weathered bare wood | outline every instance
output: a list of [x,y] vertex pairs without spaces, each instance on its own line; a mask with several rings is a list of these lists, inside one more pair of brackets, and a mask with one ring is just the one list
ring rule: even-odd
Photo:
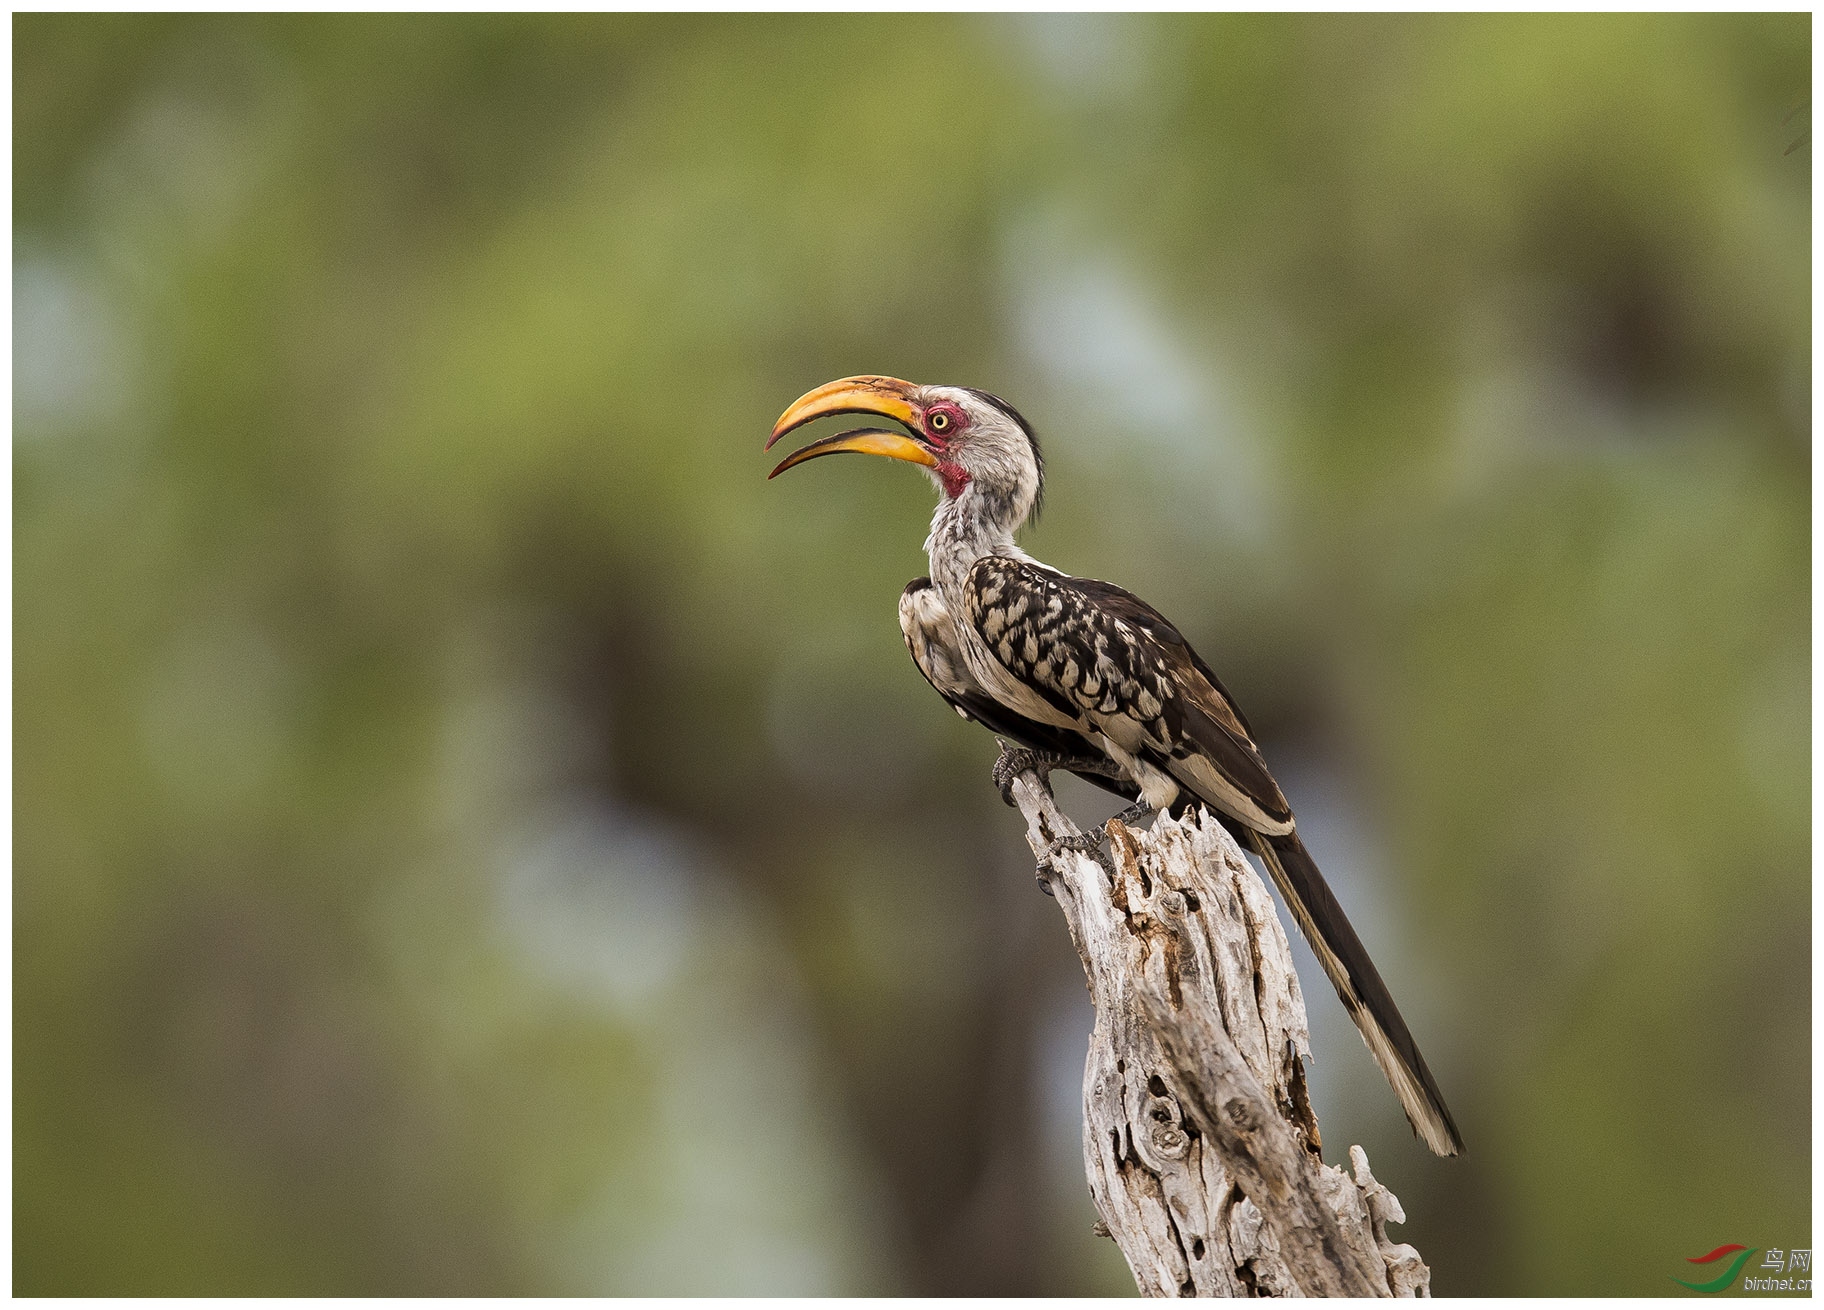
[[1027,822],[1027,836],[1082,959],[1097,1017],[1084,1073],[1084,1152],[1091,1192],[1107,1233],[1119,1244],[1143,1293],[1150,1295],[1429,1296],[1429,1270],[1414,1248],[1388,1240],[1384,1225],[1405,1220],[1397,1199],[1373,1179],[1361,1147],[1350,1148],[1355,1178],[1322,1163],[1300,1057],[1309,1054],[1305,1010],[1286,939],[1267,891],[1225,829],[1201,811],[1178,822],[1161,815],[1149,833],[1110,824],[1111,868],[1077,850],[1054,851],[1057,839],[1079,835],[1036,774],[1017,775],[1010,789]]

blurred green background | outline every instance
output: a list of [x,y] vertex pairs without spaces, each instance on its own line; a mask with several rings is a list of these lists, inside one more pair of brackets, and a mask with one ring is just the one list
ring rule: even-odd
[[[988,777],[993,741],[942,706],[904,656],[894,602],[922,560],[929,485],[887,461],[828,461],[767,484],[766,431],[802,390],[858,371],[986,387],[1020,405],[1049,443],[1049,508],[1024,544],[1063,569],[1123,582],[1175,618],[1236,693],[1447,1091],[1471,1153],[1447,1162],[1426,1154],[1307,955],[1316,1101],[1333,1161],[1362,1142],[1444,1293],[1661,1293],[1719,1243],[1810,1248],[1809,585],[1810,143],[1809,15],[1731,17],[19,17],[14,20],[14,1264],[19,1293],[1132,1293],[1119,1252],[1094,1236],[1077,1135],[1088,1005],[1065,929]],[[1087,821],[1113,808],[1070,779],[1060,794]]]

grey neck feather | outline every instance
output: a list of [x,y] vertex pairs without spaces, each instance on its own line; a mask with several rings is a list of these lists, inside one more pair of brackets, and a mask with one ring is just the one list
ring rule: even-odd
[[931,565],[931,576],[953,608],[960,613],[962,586],[975,562],[989,554],[1029,559],[1015,544],[1014,533],[1025,515],[1012,496],[981,489],[973,482],[957,497],[942,496],[932,519],[931,532],[924,545]]

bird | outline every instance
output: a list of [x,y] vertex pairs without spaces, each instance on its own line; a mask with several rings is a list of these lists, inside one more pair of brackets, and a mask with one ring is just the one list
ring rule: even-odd
[[1296,819],[1235,700],[1174,624],[1132,593],[1111,583],[1065,574],[1020,550],[1014,536],[1041,508],[1045,464],[1034,428],[1011,404],[988,392],[964,386],[919,385],[888,376],[857,375],[815,387],[784,410],[765,448],[807,424],[837,414],[893,420],[900,428],[862,427],[811,442],[780,461],[768,479],[814,459],[840,453],[868,454],[921,465],[937,488],[938,502],[925,544],[931,572],[909,583],[898,602],[902,633],[916,667],[954,710],[1018,746],[1004,754],[995,775],[1005,798],[1012,776],[1024,767],[1067,769],[1133,802],[1118,818],[1131,821],[1197,804],[1206,806],[1259,857],[1422,1141],[1440,1157],[1461,1154],[1464,1144],[1440,1090],[1379,972],[1298,833]]

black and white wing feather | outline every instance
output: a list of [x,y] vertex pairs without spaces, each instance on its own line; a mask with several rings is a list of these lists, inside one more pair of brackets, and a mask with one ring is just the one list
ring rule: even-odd
[[1061,713],[1075,720],[1085,734],[1165,775],[1251,828],[1270,833],[1290,832],[1293,814],[1229,697],[1169,621],[1128,592],[1110,584],[1074,578],[1024,560],[990,555],[975,563],[965,587],[970,621],[1006,670]]

